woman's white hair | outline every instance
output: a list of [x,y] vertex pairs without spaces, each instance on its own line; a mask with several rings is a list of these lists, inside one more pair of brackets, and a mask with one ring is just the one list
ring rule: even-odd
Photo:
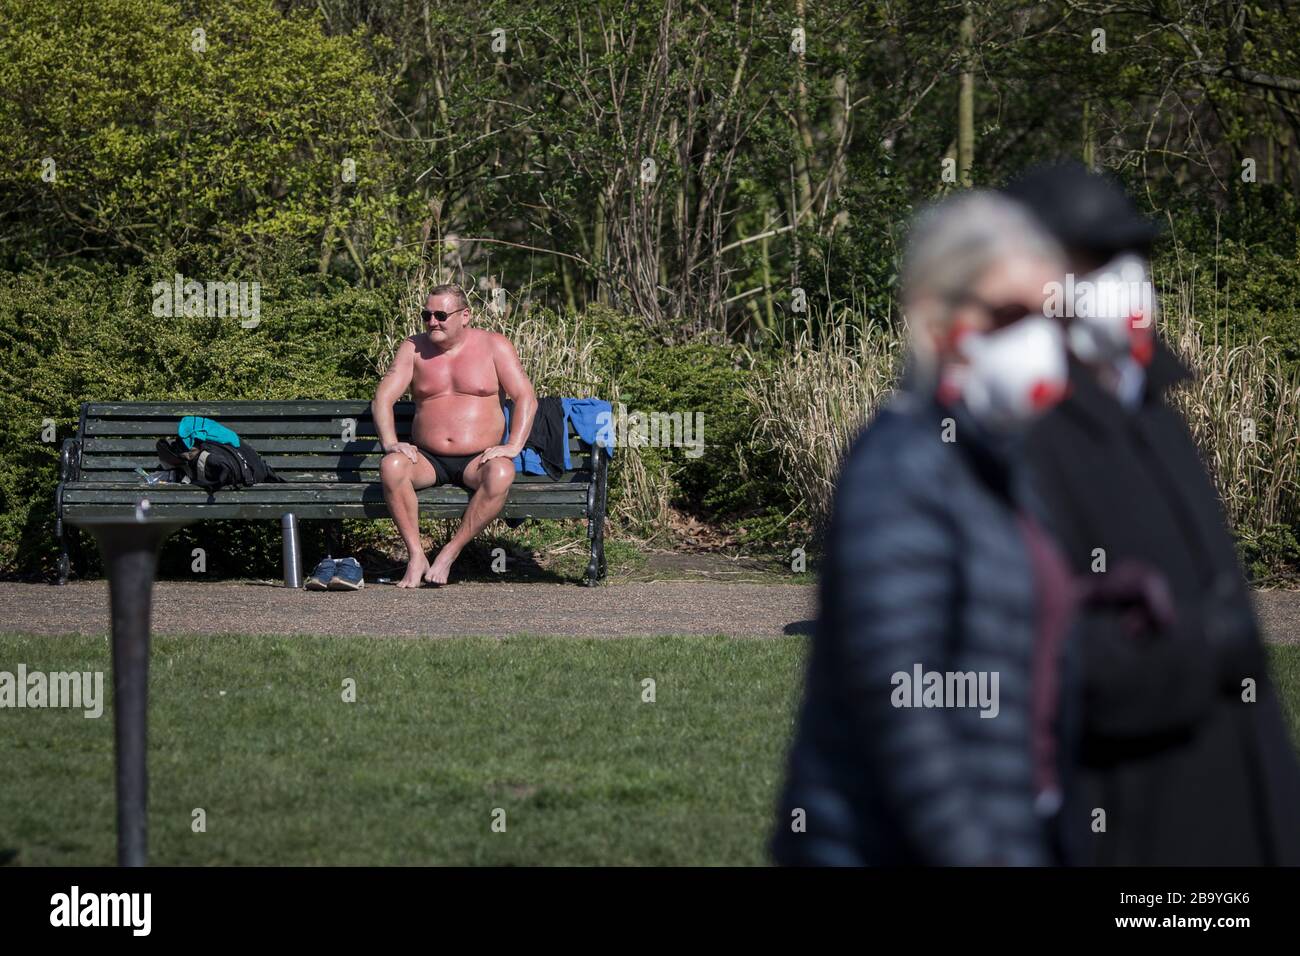
[[[1055,239],[1041,226],[1026,207],[1006,196],[987,190],[966,191],[930,205],[917,214],[911,226],[902,266],[901,283],[902,303],[917,371],[928,376],[935,370],[934,333],[945,331],[950,324],[956,301],[994,264],[1009,255],[1025,255],[1063,266],[1063,251]],[[924,299],[926,308],[915,308]]]

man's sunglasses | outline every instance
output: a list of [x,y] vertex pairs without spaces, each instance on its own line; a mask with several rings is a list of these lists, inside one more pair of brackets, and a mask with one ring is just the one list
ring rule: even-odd
[[459,309],[448,312],[437,310],[422,309],[420,314],[423,321],[427,322],[432,318],[436,318],[439,323],[445,322],[449,317],[467,309]]

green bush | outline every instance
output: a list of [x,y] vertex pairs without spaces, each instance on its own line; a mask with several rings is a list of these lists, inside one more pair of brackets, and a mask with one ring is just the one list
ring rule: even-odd
[[[316,11],[287,12],[266,0],[212,0],[191,13],[172,0],[102,0],[88,5],[49,4],[39,0],[9,0],[0,6],[0,36],[7,38],[0,62],[0,141],[5,142],[6,162],[0,165],[0,218],[7,226],[0,262],[19,268],[63,255],[135,263],[187,236],[202,259],[234,265],[259,261],[276,241],[306,242],[318,257],[327,225],[347,226],[354,220],[383,220],[402,201],[384,186],[394,175],[373,133],[387,85],[358,36],[331,33]],[[353,160],[361,175],[344,190],[340,176],[344,158]],[[385,240],[375,259],[401,259]]]
[[1297,227],[1300,206],[1278,188],[1267,184],[1238,185],[1225,210],[1214,206],[1213,196],[1179,200],[1170,208],[1170,234],[1158,246],[1153,265],[1157,284],[1167,290],[1176,289],[1186,300],[1185,311],[1192,312],[1209,331],[1218,330],[1217,339],[1241,343],[1258,342],[1266,338],[1287,374],[1300,373],[1300,231]]
[[665,344],[634,319],[594,307],[586,312],[602,332],[598,360],[618,386],[620,399],[628,413],[661,413],[703,416],[704,452],[692,458],[684,447],[637,449],[652,472],[658,464],[666,464],[672,480],[671,498],[674,505],[701,518],[723,522],[765,512],[770,504],[778,506],[787,499],[766,459],[754,459],[751,442],[755,420],[753,407],[744,388],[761,367],[744,347],[699,339],[678,344]]

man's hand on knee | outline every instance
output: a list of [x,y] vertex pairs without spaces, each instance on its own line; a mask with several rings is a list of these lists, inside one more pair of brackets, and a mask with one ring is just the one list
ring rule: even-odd
[[395,442],[381,447],[386,454],[401,453],[413,464],[417,464],[419,452],[415,446],[406,442]]
[[469,464],[474,465],[484,465],[490,461],[497,458],[502,458],[511,460],[515,457],[520,454],[520,450],[514,449],[506,445],[496,445],[486,449]]

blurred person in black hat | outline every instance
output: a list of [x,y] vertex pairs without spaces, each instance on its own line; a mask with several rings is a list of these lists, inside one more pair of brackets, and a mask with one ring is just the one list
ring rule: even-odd
[[1003,190],[1029,208],[1065,247],[1071,271],[1057,299],[1071,354],[1068,396],[1031,428],[1026,450],[1049,526],[1092,604],[1065,651],[1063,732],[1069,741],[1060,836],[1063,861],[1086,865],[1300,865],[1300,771],[1272,683],[1251,599],[1212,479],[1185,424],[1166,396],[1191,374],[1156,334],[1156,303],[1147,260],[1158,233],[1114,181],[1076,163],[1034,168]]
[[1129,407],[1136,405],[1144,387],[1145,371],[1155,359],[1155,312],[1149,266],[1150,250],[1161,232],[1157,225],[1139,214],[1129,197],[1112,177],[1091,172],[1078,162],[1034,167],[1007,185],[1005,192],[1028,207],[1065,248],[1069,270],[1061,291],[1059,314],[1062,319],[1079,319],[1066,323],[1072,353],[1088,366],[1094,378]]

